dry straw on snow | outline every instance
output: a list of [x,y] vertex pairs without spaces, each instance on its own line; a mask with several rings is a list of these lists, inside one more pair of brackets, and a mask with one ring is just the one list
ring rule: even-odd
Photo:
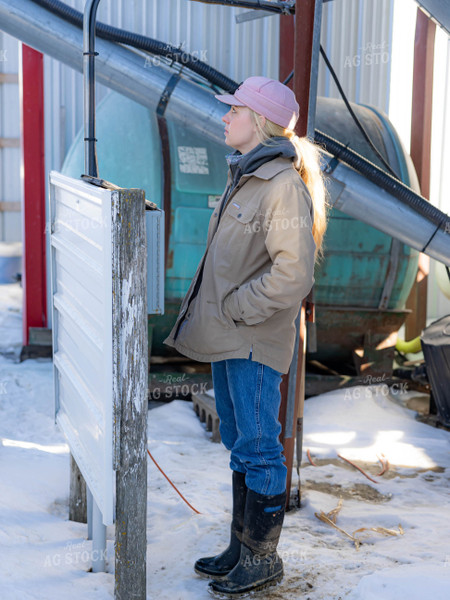
[[341,509],[343,504],[342,498],[340,498],[338,506],[327,513],[322,512],[314,514],[317,518],[333,527],[349,538],[354,542],[356,549],[359,549],[362,540],[354,534],[371,531],[388,536],[404,535],[404,531],[400,524],[398,526],[398,530],[383,528],[385,527],[363,527],[356,530],[351,534],[347,532],[336,524],[337,516]]

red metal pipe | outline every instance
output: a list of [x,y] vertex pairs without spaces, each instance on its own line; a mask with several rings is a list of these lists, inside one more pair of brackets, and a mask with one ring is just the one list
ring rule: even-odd
[[315,0],[296,0],[295,28],[294,63],[293,89],[300,107],[300,115],[296,127],[296,132],[299,137],[307,136],[307,128],[308,113],[311,71],[311,67],[313,40],[315,6]]
[[[290,74],[294,67],[294,15],[280,15],[280,31],[279,54],[279,79],[282,83]],[[293,86],[293,79],[287,84],[292,90]]]
[[433,84],[434,50],[436,24],[418,7],[415,37],[412,106],[411,133],[411,156],[419,179],[422,195],[429,199],[430,185],[430,163],[432,116]]
[[22,274],[23,296],[23,346],[29,345],[29,327],[47,327],[46,278],[45,213],[44,102],[43,54],[23,44],[22,49],[22,75],[21,80],[22,124],[23,198],[23,265]]

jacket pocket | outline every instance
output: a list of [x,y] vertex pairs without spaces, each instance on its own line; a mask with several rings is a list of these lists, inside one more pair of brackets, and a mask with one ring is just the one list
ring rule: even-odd
[[233,324],[234,327],[237,327],[237,323],[234,319],[230,313],[229,308],[229,302],[230,298],[233,293],[233,292],[239,288],[240,287],[236,284],[231,291],[228,292],[225,296],[222,301],[222,312],[227,320],[228,321]]
[[259,203],[255,202],[246,205],[232,199],[225,210],[225,214],[231,217],[235,220],[243,224],[247,224],[251,222],[254,218],[259,208]]
[[[223,298],[218,306],[218,304],[216,301],[207,300],[206,303],[209,307],[206,312],[209,313],[212,311],[212,314],[216,315],[222,323],[222,327],[224,325],[229,328],[236,329],[236,324],[232,318],[225,312],[224,307],[224,302],[225,298]],[[227,297],[228,293],[225,297]]]

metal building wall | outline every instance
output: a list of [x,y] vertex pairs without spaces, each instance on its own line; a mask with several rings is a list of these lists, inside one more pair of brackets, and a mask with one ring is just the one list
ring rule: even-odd
[[[450,215],[450,172],[448,167],[450,163],[450,39],[441,29],[436,30],[436,41],[434,70],[437,75],[434,80],[433,99],[433,110],[430,195],[430,201],[446,213]],[[431,260],[428,282],[427,315],[430,322],[450,313],[450,298],[446,297],[438,284],[438,277],[443,281],[447,280],[443,266]],[[450,291],[450,282],[446,282],[447,295]],[[448,232],[450,245],[450,230]]]
[[18,78],[19,66],[18,45],[17,40],[0,31],[0,241],[19,241],[21,237],[21,188],[20,169],[21,161],[20,138],[20,111]]
[[[437,26],[436,31],[434,57],[433,92],[430,183],[430,202],[445,212],[450,213],[450,174],[447,166],[450,160],[450,39],[443,29]],[[408,153],[410,150],[412,103],[412,89],[415,33],[418,5],[414,0],[396,0],[393,19],[394,37],[391,59],[391,83],[389,116]],[[431,259],[427,290],[427,320],[431,321],[450,313],[450,302],[441,291],[437,282],[437,272],[442,266]]]
[[[392,41],[392,20],[394,0],[341,0],[337,2],[328,2],[323,5],[321,43],[336,73],[344,91],[350,101],[371,104],[387,113],[389,106],[390,74],[390,61]],[[322,58],[319,60],[318,94],[322,96],[340,98],[339,92]]]

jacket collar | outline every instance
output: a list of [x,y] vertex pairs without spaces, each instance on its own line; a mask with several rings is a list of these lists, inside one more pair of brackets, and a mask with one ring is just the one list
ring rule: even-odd
[[252,176],[257,177],[261,179],[268,180],[272,178],[279,173],[285,170],[294,168],[292,160],[287,158],[282,157],[278,157],[265,163],[252,172],[241,175],[241,179],[247,178]]

